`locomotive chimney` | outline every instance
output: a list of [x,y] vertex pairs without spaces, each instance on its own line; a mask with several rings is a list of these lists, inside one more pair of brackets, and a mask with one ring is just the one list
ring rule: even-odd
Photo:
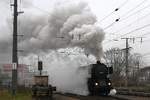
[[96,63],[99,64],[101,63],[100,60],[97,60]]

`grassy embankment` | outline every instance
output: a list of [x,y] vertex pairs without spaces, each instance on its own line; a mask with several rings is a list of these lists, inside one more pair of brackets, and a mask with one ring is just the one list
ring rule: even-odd
[[138,86],[132,87],[134,86],[130,87],[116,87],[116,89],[121,90],[128,91],[139,92],[143,92],[150,93],[150,86]]
[[0,100],[32,100],[31,92],[29,90],[23,91],[18,91],[16,95],[17,96],[12,96],[10,92],[6,90],[0,90]]

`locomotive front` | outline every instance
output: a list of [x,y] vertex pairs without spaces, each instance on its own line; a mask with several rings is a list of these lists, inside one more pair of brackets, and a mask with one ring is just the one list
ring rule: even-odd
[[105,64],[101,63],[100,64],[100,60],[99,62],[98,60],[96,64],[92,64],[91,72],[91,76],[88,80],[88,87],[90,95],[107,95],[109,94],[111,89],[113,89],[112,84],[108,76],[110,74],[112,74],[112,69],[111,67],[107,67]]

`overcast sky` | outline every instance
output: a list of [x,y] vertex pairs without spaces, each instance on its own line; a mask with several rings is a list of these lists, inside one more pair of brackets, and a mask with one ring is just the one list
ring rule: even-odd
[[[63,4],[63,3],[67,4],[68,3],[69,4],[73,2],[75,3],[80,2],[86,2],[89,7],[88,9],[90,9],[93,14],[97,17],[97,25],[103,29],[106,34],[104,39],[103,44],[104,51],[113,47],[118,47],[122,49],[125,48],[125,41],[120,38],[128,37],[132,38],[133,36],[135,39],[135,41],[129,41],[129,44],[132,48],[133,46],[132,51],[134,52],[138,52],[144,55],[144,54],[148,53],[150,54],[150,49],[149,44],[150,40],[149,35],[150,37],[150,24],[150,12],[150,0],[18,0],[19,10],[23,10],[24,14],[20,15],[21,17],[26,19],[24,21],[24,22],[19,21],[18,25],[23,26],[26,21],[28,20],[33,21],[37,25],[36,20],[40,20],[35,17],[36,16],[41,17],[41,24],[44,25],[47,20],[48,17],[51,16],[51,12],[57,7]],[[1,21],[0,26],[0,62],[8,61],[9,58],[11,58],[11,44],[10,40],[12,39],[12,18],[13,10],[10,6],[11,1],[13,4],[13,0],[0,0],[0,7],[1,5],[0,14]],[[150,63],[147,59],[149,59],[150,55],[146,55],[148,56],[144,56],[145,62]],[[21,34],[22,30],[18,29],[19,33],[17,34]],[[114,21],[119,18],[120,18],[118,22]],[[116,12],[115,10],[116,8],[120,9]],[[30,22],[28,24],[24,26],[30,26]],[[28,32],[28,28],[23,30]],[[142,43],[140,42],[141,40],[139,37],[142,37]],[[117,40],[119,41],[113,41],[115,40],[113,39]],[[26,18],[27,17],[32,17],[30,18]]]

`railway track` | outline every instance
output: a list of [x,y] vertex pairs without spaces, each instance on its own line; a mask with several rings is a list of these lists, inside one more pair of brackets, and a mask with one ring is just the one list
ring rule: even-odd
[[150,98],[148,97],[142,97],[134,96],[122,95],[108,96],[86,96],[71,94],[65,94],[57,93],[53,95],[53,98],[51,98],[44,96],[39,96],[35,98],[34,96],[33,100],[150,100]]
[[58,93],[60,94],[55,94],[54,93],[53,98],[50,98],[46,96],[41,96],[33,97],[33,100],[123,100],[121,99],[115,98],[108,96],[109,97],[105,96],[85,96],[70,94],[62,94]]

